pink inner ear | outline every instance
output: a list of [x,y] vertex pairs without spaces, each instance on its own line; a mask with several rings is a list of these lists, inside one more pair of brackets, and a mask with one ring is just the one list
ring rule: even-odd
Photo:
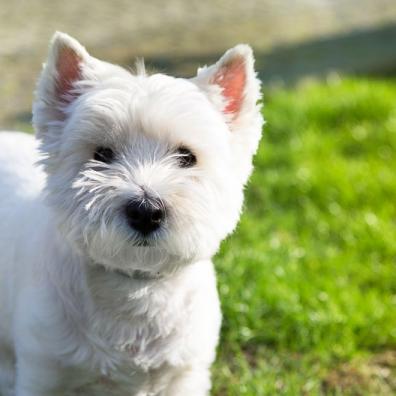
[[243,56],[239,56],[231,60],[221,68],[216,74],[213,82],[221,87],[223,95],[226,98],[227,104],[224,110],[225,113],[230,113],[236,116],[241,109],[243,101],[244,91],[246,83],[246,70]]
[[73,83],[81,78],[81,70],[80,65],[82,60],[73,49],[66,47],[60,49],[60,52],[58,57],[56,66],[58,74],[57,87],[57,93],[59,98],[63,100],[70,101],[67,97],[73,87]]

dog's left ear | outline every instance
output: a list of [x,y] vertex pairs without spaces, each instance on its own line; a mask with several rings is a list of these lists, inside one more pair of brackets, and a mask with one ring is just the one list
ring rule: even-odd
[[196,83],[207,95],[210,100],[218,110],[222,112],[230,126],[231,130],[237,129],[239,125],[245,121],[249,121],[249,116],[253,116],[257,113],[258,107],[257,102],[261,99],[260,90],[260,82],[257,78],[254,68],[254,59],[252,49],[247,44],[240,44],[229,50],[222,56],[218,62],[211,66],[199,69],[197,75],[192,81]]
[[60,32],[56,32],[51,40],[48,57],[38,82],[36,93],[36,99],[33,109],[33,120],[39,137],[43,137],[55,122],[63,122],[67,117],[67,108],[84,90],[89,89],[90,85],[94,84],[96,79],[94,71],[98,68],[98,60],[90,56],[83,46],[76,40],[66,34]]

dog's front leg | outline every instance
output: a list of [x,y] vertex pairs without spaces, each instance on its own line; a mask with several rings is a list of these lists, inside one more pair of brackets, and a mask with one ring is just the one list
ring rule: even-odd
[[67,338],[68,331],[63,319],[64,313],[54,296],[50,287],[43,287],[38,291],[32,288],[26,287],[20,294],[16,310],[14,327],[15,339],[16,375],[15,396],[54,396],[59,385],[64,378],[64,367],[61,363],[61,357],[55,355],[60,351],[65,351],[67,345],[72,351],[74,346],[72,338]]
[[198,368],[189,368],[182,371],[175,377],[173,379],[170,384],[165,391],[162,396],[205,396],[209,395],[210,388],[211,386],[209,369],[200,367]]

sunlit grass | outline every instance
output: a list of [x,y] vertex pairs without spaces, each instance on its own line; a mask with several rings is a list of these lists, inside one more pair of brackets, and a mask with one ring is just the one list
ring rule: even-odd
[[[291,90],[278,90],[266,96],[264,113],[267,121],[260,150],[255,160],[256,168],[247,190],[246,209],[237,231],[224,245],[216,260],[224,317],[224,324],[218,362],[214,371],[214,395],[243,395],[394,394],[396,385],[390,378],[396,366],[396,356],[389,352],[396,349],[396,83],[391,81],[374,81],[359,79],[307,85]],[[341,381],[343,369],[352,380]],[[387,350],[387,362],[377,363]]]
[[[292,90],[278,90],[266,95],[264,113],[267,121],[260,150],[255,159],[256,168],[247,190],[246,208],[237,232],[223,244],[222,250],[216,259],[224,317],[222,337],[217,362],[213,371],[214,396],[309,395],[394,395],[396,391],[396,82],[388,80],[374,81],[360,79],[308,85]],[[15,127],[31,131],[31,126],[23,124]]]

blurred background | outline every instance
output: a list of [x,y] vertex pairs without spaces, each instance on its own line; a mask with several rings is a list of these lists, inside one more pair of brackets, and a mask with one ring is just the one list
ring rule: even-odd
[[213,371],[214,395],[396,395],[396,175],[396,0],[390,0],[217,0],[207,1],[157,0],[69,1],[51,0],[0,0],[0,129],[15,128],[31,131],[31,106],[36,78],[45,59],[49,40],[56,29],[76,37],[95,57],[132,67],[135,57],[145,57],[148,68],[180,76],[192,76],[199,66],[213,62],[228,48],[240,42],[250,43],[255,50],[257,71],[263,81],[265,125],[261,147],[255,159],[256,169],[247,190],[246,210],[236,233],[226,241],[216,259],[224,316],[224,324],[217,362]]
[[1,77],[0,122],[2,126],[12,125],[16,120],[26,118],[30,108],[35,79],[46,54],[49,39],[55,30],[64,31],[77,38],[96,56],[124,65],[132,65],[136,56],[144,56],[148,65],[157,69],[184,76],[194,74],[198,65],[213,62],[226,49],[240,42],[250,43],[255,49],[260,77],[267,83],[293,83],[305,77],[322,76],[334,71],[345,73],[392,73],[396,67],[396,2],[392,0],[310,0],[249,0],[241,1],[233,0],[195,1],[169,0],[165,3],[160,0],[102,0],[90,1],[0,0],[0,63]]

